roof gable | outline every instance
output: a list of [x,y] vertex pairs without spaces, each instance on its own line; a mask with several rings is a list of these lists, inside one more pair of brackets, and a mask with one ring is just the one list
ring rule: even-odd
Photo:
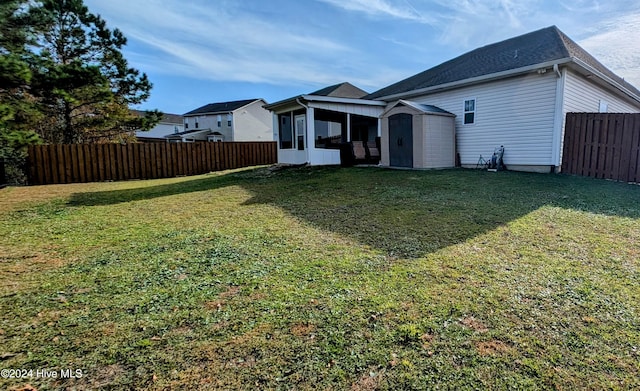
[[189,116],[199,114],[207,114],[228,113],[238,109],[261,99],[250,99],[246,100],[242,100],[225,102],[221,102],[208,104],[196,109],[186,113],[184,116]]
[[375,99],[446,84],[550,62],[563,59],[570,60],[578,59],[613,79],[634,92],[639,92],[635,88],[611,72],[555,26],[546,28],[476,49],[408,78],[381,89],[365,97],[365,99]]
[[313,92],[307,95],[325,96],[330,97],[348,98],[352,98],[356,99],[361,98],[368,94],[367,92],[347,82],[342,83],[326,87],[317,91]]
[[387,107],[381,115],[384,116],[394,108],[402,106],[408,107],[412,109],[417,113],[421,114],[438,115],[446,116],[455,117],[455,114],[451,113],[436,106],[432,105],[423,104],[415,102],[408,100],[399,100],[387,106]]

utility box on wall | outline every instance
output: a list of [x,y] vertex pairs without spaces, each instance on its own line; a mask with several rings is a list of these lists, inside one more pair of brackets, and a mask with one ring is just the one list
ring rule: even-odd
[[400,100],[390,105],[381,116],[382,120],[381,129],[382,133],[381,144],[381,166],[413,168],[421,169],[430,168],[450,168],[455,166],[455,115],[437,107],[404,100]]

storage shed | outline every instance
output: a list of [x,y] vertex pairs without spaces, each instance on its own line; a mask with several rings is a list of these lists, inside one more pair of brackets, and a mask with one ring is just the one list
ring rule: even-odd
[[437,107],[405,100],[400,100],[388,106],[381,116],[381,166],[415,168],[449,168],[455,166],[455,115]]

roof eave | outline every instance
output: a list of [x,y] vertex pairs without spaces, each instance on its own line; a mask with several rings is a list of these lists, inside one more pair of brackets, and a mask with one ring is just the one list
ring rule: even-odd
[[610,85],[626,95],[635,101],[640,105],[640,95],[631,90],[605,74],[599,71],[582,60],[574,57],[572,60],[576,65]]
[[365,105],[376,106],[385,106],[388,104],[380,100],[368,100],[356,98],[347,98],[333,97],[314,95],[302,95],[301,98],[309,102],[315,101],[320,102],[336,103],[353,104]]
[[282,109],[290,108],[296,106],[302,107],[299,101],[301,100],[305,102],[318,102],[335,103],[350,104],[385,107],[387,103],[380,100],[367,100],[356,98],[349,98],[331,97],[325,96],[304,94],[306,95],[300,95],[277,102],[269,104],[263,106],[264,108],[273,112],[277,112]]
[[410,91],[378,97],[377,99],[388,102],[400,99],[410,98],[430,93],[453,89],[461,87],[515,76],[532,72],[543,68],[547,68],[572,62],[572,58],[568,57],[536,64],[528,66],[480,76],[437,85]]
[[232,110],[224,110],[212,112],[192,112],[194,111],[184,114],[183,113],[183,117],[189,116],[204,115],[210,115],[225,114],[232,113],[236,111],[246,107],[258,101],[267,102],[262,98],[258,98],[253,100],[245,105],[239,107]]
[[263,105],[262,107],[269,111],[276,112],[280,109],[283,108],[291,106],[295,104],[297,104],[296,100],[302,97],[302,95],[299,95],[294,97],[268,104]]
[[209,115],[228,114],[234,112],[230,110],[225,110],[227,111],[206,112],[188,113],[183,115],[183,117],[189,117],[196,116]]

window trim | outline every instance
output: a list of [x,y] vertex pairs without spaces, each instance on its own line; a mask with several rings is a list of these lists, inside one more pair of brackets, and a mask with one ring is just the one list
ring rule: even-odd
[[[462,121],[463,125],[475,125],[476,123],[477,105],[477,99],[474,97],[468,97],[463,99],[463,112]],[[468,101],[473,101],[473,110],[471,110],[467,111],[467,102],[470,102]],[[472,120],[471,122],[467,122],[467,114],[472,114]]]
[[217,127],[220,128],[221,128],[222,119],[222,115],[217,115]]
[[[294,150],[294,130],[295,132],[293,120],[294,115],[293,112],[284,113],[278,114],[278,148],[282,150]],[[289,125],[289,132],[286,131],[286,135],[290,136],[290,139],[284,141],[292,144],[288,147],[283,147],[283,134],[285,134],[283,130],[283,126],[285,125],[286,119],[288,117]]]
[[609,105],[607,101],[601,99],[600,101],[599,99],[599,113],[607,113],[608,111],[608,107]]

